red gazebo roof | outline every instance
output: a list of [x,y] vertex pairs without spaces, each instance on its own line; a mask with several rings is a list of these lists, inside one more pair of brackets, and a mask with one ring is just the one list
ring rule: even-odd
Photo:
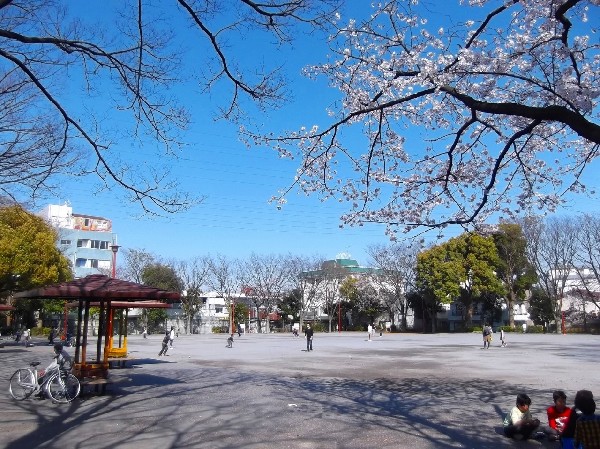
[[119,300],[124,301],[149,300],[170,300],[172,301],[180,299],[180,293],[167,291],[132,282],[120,280],[103,275],[89,275],[84,278],[76,279],[72,281],[51,285],[14,294],[14,298],[38,298],[42,299],[46,298],[75,299],[89,301]]
[[[147,301],[111,301],[111,307],[114,309],[137,308],[172,308],[172,305],[164,302],[153,300]],[[100,302],[90,302],[90,307],[97,307],[101,305]],[[72,302],[67,304],[68,307],[78,307],[78,302]]]
[[0,311],[9,311],[14,310],[14,307],[9,305],[4,304],[0,304]]

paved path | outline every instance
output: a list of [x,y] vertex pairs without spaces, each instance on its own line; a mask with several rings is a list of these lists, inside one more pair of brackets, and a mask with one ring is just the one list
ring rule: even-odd
[[157,357],[162,336],[154,335],[145,340],[138,336],[129,337],[130,356],[137,357],[134,366],[120,371],[132,381],[114,385],[105,397],[90,394],[67,405],[52,404],[49,400],[13,401],[7,393],[8,379],[15,369],[35,359],[48,363],[52,356],[51,347],[41,344],[29,349],[8,344],[0,351],[0,399],[0,448],[13,449],[46,448],[124,449],[217,448],[378,448],[465,448],[482,449],[518,447],[559,448],[557,443],[531,441],[515,442],[501,435],[501,419],[521,390],[533,397],[532,412],[544,421],[544,408],[550,404],[553,389],[565,389],[570,404],[577,389],[590,389],[600,396],[598,351],[600,336],[508,334],[509,347],[500,349],[496,334],[490,350],[482,350],[479,334],[387,334],[368,343],[365,332],[336,334],[315,334],[314,351],[305,352],[305,340],[286,334],[252,334],[236,339],[232,349],[226,349],[226,335],[180,336],[167,357]]

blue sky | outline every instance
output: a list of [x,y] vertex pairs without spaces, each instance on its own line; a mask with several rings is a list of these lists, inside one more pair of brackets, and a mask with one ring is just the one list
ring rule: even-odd
[[[340,229],[339,215],[347,211],[347,205],[331,201],[321,202],[318,196],[307,197],[296,192],[288,196],[288,204],[279,209],[268,200],[292,182],[297,164],[293,161],[281,160],[272,150],[261,148],[248,149],[238,140],[237,127],[225,122],[214,122],[212,113],[222,100],[219,89],[209,95],[201,93],[199,88],[190,82],[173,91],[190,110],[193,120],[192,127],[183,135],[188,145],[178,161],[172,161],[168,168],[180,183],[183,189],[207,197],[202,203],[185,212],[166,218],[140,216],[140,209],[122,199],[123,192],[94,192],[95,179],[64,179],[61,194],[46,198],[38,205],[70,203],[74,212],[110,218],[122,248],[145,249],[167,259],[186,259],[196,256],[219,253],[232,257],[245,257],[251,253],[287,253],[311,255],[333,258],[340,253],[347,253],[363,264],[367,263],[366,249],[369,245],[389,242],[382,225],[366,225],[362,227]],[[307,80],[299,76],[301,68],[308,63],[322,61],[327,50],[322,36],[307,37],[294,48],[281,49],[267,54],[259,52],[249,39],[236,49],[235,57],[242,63],[246,60],[274,60],[285,64],[286,72],[293,81],[294,101],[281,110],[264,119],[275,128],[295,129],[325,118],[325,107],[335,99],[335,92],[328,89],[324,83]],[[156,149],[153,142],[147,140],[141,149],[124,137],[115,146],[125,160],[142,169],[146,160],[154,161]],[[599,198],[574,197],[566,214],[596,211],[600,208]],[[599,191],[596,163],[587,173],[586,180]],[[104,119],[105,125],[117,124],[117,118],[107,104]],[[87,4],[86,11],[102,20],[103,13]],[[447,230],[446,236],[451,237],[462,233],[461,227]],[[75,108],[78,99],[70,98]]]

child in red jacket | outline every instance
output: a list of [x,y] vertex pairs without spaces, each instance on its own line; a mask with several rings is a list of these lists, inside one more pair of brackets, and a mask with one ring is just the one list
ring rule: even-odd
[[557,441],[564,429],[571,412],[570,408],[566,406],[566,395],[561,389],[553,392],[554,405],[548,407],[547,412],[549,428],[547,430],[548,439],[551,441]]

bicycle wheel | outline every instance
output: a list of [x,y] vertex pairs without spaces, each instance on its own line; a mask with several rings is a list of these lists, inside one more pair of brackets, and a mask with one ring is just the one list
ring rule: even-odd
[[17,400],[23,400],[29,397],[34,391],[36,387],[34,376],[30,370],[26,369],[19,369],[11,376],[9,386],[9,391],[12,397]]
[[48,395],[53,401],[61,403],[68,403],[75,399],[80,394],[80,384],[78,379],[72,373],[55,373],[48,381],[46,387],[46,391]]

